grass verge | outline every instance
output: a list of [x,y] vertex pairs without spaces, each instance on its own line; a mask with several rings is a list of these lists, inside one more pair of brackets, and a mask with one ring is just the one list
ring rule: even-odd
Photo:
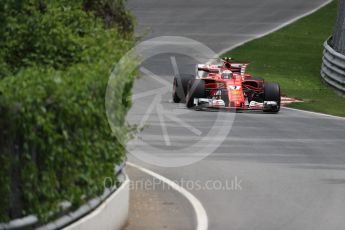
[[345,99],[334,92],[330,87],[323,83],[320,75],[320,71],[322,59],[323,45],[324,41],[331,35],[334,27],[336,15],[336,2],[334,1],[318,11],[292,24],[264,37],[254,40],[232,50],[223,56],[231,56],[241,60],[250,60],[251,62],[248,72],[256,76],[262,77],[266,80],[280,83],[283,95],[303,99],[305,103],[297,103],[289,105],[289,107],[341,116],[345,116]]

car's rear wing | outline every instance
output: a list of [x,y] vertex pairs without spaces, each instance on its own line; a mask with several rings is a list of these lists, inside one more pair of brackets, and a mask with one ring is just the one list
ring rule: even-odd
[[225,67],[230,70],[234,73],[238,73],[242,75],[244,75],[249,64],[247,63],[229,63],[229,62],[224,64]]
[[222,70],[227,69],[233,72],[233,73],[237,73],[243,75],[244,75],[249,64],[247,63],[236,63],[226,62],[222,64],[199,64],[196,66],[196,70],[197,76],[201,77],[200,76],[201,72],[214,73],[218,73]]

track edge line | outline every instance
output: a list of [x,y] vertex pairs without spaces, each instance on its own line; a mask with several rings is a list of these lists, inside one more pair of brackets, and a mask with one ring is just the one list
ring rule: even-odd
[[307,110],[297,109],[288,107],[284,107],[284,109],[289,110],[301,112],[308,113],[314,115],[326,117],[336,119],[341,119],[345,120],[345,117],[338,116],[334,115],[327,114],[319,112],[315,112]]
[[301,15],[297,16],[282,24],[268,31],[257,35],[244,41],[229,47],[229,48],[224,49],[216,54],[218,55],[216,56],[220,56],[232,50],[245,44],[260,38],[264,37],[277,31],[297,21],[314,13],[332,2],[334,1],[332,0],[327,0],[327,1],[323,3],[314,9],[311,10]]
[[194,210],[196,218],[196,230],[207,230],[208,228],[208,217],[206,211],[203,206],[202,204],[197,198],[184,188],[180,186],[171,180],[165,177],[150,170],[130,162],[127,162],[126,164],[139,170],[152,176],[168,185],[177,192],[183,195],[189,202],[192,206]]

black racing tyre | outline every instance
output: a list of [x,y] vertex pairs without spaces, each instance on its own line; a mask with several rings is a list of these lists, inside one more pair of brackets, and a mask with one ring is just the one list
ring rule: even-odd
[[186,104],[187,108],[192,108],[194,105],[194,98],[204,98],[206,97],[205,88],[205,81],[201,80],[193,80],[189,82],[188,87],[188,91],[186,97]]
[[176,77],[176,76],[174,77],[173,86],[173,90],[172,97],[174,102],[177,103],[181,102],[185,102],[187,92],[188,84],[191,80],[195,78],[194,75],[190,74],[181,74],[180,76]]
[[178,97],[178,92],[180,89],[178,86],[177,79],[178,78],[174,77],[173,84],[173,90],[172,94],[173,102],[175,103],[179,103],[181,100],[179,96]]
[[281,99],[280,87],[278,83],[265,83],[264,86],[264,101],[273,101],[277,102],[277,107],[276,107],[269,109],[263,110],[266,112],[272,112],[276,113],[279,112],[280,109]]

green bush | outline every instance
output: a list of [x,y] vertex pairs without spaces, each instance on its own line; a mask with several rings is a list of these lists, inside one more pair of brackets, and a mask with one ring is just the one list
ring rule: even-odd
[[[87,200],[103,193],[103,179],[114,174],[114,165],[122,163],[125,159],[124,143],[120,143],[110,129],[106,116],[104,98],[111,68],[133,45],[133,39],[114,28],[105,29],[103,22],[92,13],[82,10],[82,0],[69,4],[63,0],[59,4],[54,1],[15,1],[5,0],[5,9],[16,9],[0,15],[6,19],[6,36],[1,38],[1,47],[6,51],[0,53],[0,70],[3,78],[0,82],[0,162],[2,166],[0,170],[0,221],[5,221],[31,214],[37,214],[42,222],[48,221],[50,212],[58,212],[61,201],[70,201],[75,209]],[[134,79],[133,75],[117,77],[115,93],[118,97],[111,99],[115,107],[114,116],[120,125],[121,132],[125,137],[129,131],[124,118],[131,104],[129,100]]]
[[130,13],[126,10],[125,6],[126,0],[83,0],[84,9],[87,11],[91,11],[95,13],[98,17],[102,18],[104,22],[106,27],[116,27],[120,29],[122,33],[128,34],[132,34],[134,30],[134,26],[133,21],[134,19]]
[[[35,1],[29,1],[25,4],[21,1],[16,2],[5,0],[5,21],[2,33],[2,40],[0,47],[4,51],[2,57],[8,68],[14,73],[25,67],[36,65],[47,66],[51,66],[55,68],[61,68],[66,67],[80,61],[82,48],[81,46],[83,37],[77,34],[81,32],[87,33],[90,32],[90,28],[86,28],[91,23],[85,23],[88,19],[86,14],[81,10],[59,7],[43,7]],[[7,75],[1,72],[2,76]],[[78,23],[70,23],[74,21]]]
[[0,62],[0,78],[4,77],[10,73],[17,73],[20,69],[37,65],[46,67],[49,66],[58,69],[63,69],[81,61],[84,49],[94,44],[88,39],[95,35],[102,20],[108,28],[116,27],[120,32],[125,31],[122,35],[128,37],[133,30],[133,21],[131,15],[124,9],[124,1],[115,0],[106,1],[94,0],[64,1],[22,0],[5,0],[0,10],[0,18],[3,24],[0,30]]

